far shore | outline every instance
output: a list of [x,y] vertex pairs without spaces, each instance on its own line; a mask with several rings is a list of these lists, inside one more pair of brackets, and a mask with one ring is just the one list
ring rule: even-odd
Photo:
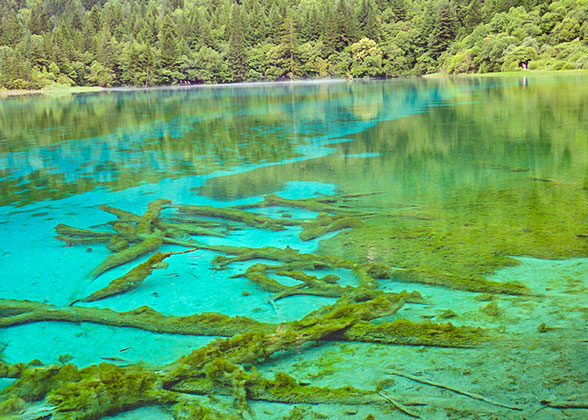
[[0,90],[0,98],[19,96],[32,95],[45,95],[66,94],[75,93],[96,92],[104,90],[104,88],[98,87],[60,87],[58,88],[49,88],[33,90],[26,90],[22,89],[16,90]]
[[[35,90],[0,90],[0,99],[10,97],[30,95],[51,95],[80,93],[97,92],[113,90],[128,90],[163,89],[172,87],[223,86],[232,86],[246,84],[256,85],[267,84],[284,84],[284,80],[276,81],[257,81],[242,83],[204,84],[182,85],[167,85],[144,87],[114,87],[110,88],[94,87],[51,87]],[[506,72],[482,73],[468,73],[454,74],[436,73],[419,76],[406,76],[409,77],[420,77],[428,79],[435,79],[459,77],[496,77],[517,75],[544,74],[573,74],[588,73],[588,70],[578,69],[573,70],[521,70]],[[319,82],[354,80],[352,79],[302,79],[294,81],[309,82]],[[360,78],[356,80],[366,80]]]
[[579,74],[584,73],[588,74],[588,70],[584,69],[562,70],[525,70],[519,69],[519,70],[504,72],[476,73],[464,73],[454,74],[436,73],[424,75],[420,77],[433,79],[436,78],[459,77],[498,77],[518,75],[526,75],[533,74],[537,75],[548,74],[552,75],[559,74]]

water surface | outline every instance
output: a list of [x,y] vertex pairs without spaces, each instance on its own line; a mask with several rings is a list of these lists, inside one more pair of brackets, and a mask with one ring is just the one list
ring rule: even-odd
[[[398,377],[391,380],[386,369],[402,370],[520,406],[532,413],[543,400],[568,399],[588,391],[585,381],[588,366],[586,301],[588,278],[588,77],[585,73],[545,75],[531,73],[505,77],[306,83],[97,92],[59,97],[15,97],[0,102],[0,296],[5,299],[31,300],[63,307],[103,287],[149,257],[112,269],[93,281],[86,275],[112,253],[102,244],[68,246],[54,237],[56,224],[109,231],[114,216],[97,208],[104,204],[141,215],[155,198],[170,199],[173,203],[225,207],[257,203],[270,193],[289,199],[331,196],[342,198],[364,224],[331,232],[312,240],[301,240],[299,225],[275,232],[242,225],[221,237],[199,236],[201,243],[254,247],[290,247],[304,252],[343,257],[356,263],[379,263],[443,280],[432,285],[395,276],[378,280],[378,289],[387,291],[418,290],[428,302],[423,305],[408,304],[388,321],[401,318],[486,328],[500,337],[482,348],[454,350],[437,347],[333,342],[271,361],[258,367],[270,379],[279,370],[318,386],[354,386],[365,390],[381,387],[401,401],[427,404],[414,408],[428,418],[476,418],[498,412],[500,418],[520,418],[521,413],[465,398],[457,403],[454,395]],[[269,304],[271,293],[238,275],[258,260],[234,263],[219,271],[211,263],[220,252],[201,250],[168,258],[169,268],[156,271],[132,292],[81,305],[127,311],[146,305],[169,316],[213,312],[276,323],[293,321],[337,300],[331,297],[294,296]],[[88,323],[48,322],[27,323],[0,330],[4,360],[10,363],[29,362],[57,363],[62,354],[81,367],[120,357],[123,365],[141,363],[156,369],[212,341],[214,337],[166,334]],[[454,287],[448,279],[462,279],[470,284],[483,281],[516,282],[528,288],[533,296],[483,293]],[[275,207],[250,211],[271,216],[313,221],[319,213],[308,209]],[[290,408],[268,403],[251,403],[255,418],[281,418]],[[302,406],[309,418],[318,413],[339,419],[350,407],[332,405]],[[387,406],[357,406],[357,417],[401,415]],[[122,415],[118,418],[163,418],[170,413],[155,409]],[[327,272],[340,276],[339,285],[358,286],[358,280],[349,269]],[[559,412],[548,408],[537,413],[536,418],[551,418]],[[160,251],[178,251],[186,248],[165,244]]]

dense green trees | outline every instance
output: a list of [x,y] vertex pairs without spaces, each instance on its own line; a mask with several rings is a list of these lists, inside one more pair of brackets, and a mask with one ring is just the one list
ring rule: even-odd
[[588,0],[432,0],[151,0],[147,2],[136,0],[6,0],[0,3],[0,88],[40,88],[50,84],[113,86],[150,86],[162,84],[207,83],[326,77],[389,77],[430,73],[440,71],[453,73],[513,70],[525,63],[532,69],[559,69],[588,68]]

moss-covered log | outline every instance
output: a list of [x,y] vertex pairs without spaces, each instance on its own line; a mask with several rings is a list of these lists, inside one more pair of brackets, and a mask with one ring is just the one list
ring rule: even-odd
[[56,234],[57,232],[56,238],[64,242],[68,245],[86,245],[100,243],[105,243],[109,241],[113,235],[112,233],[78,228],[59,223],[55,228]]
[[258,215],[245,211],[234,208],[230,208],[206,206],[184,205],[180,206],[177,206],[178,211],[183,214],[196,215],[205,217],[216,218],[240,222],[252,227],[276,231],[284,230],[286,225],[296,224],[296,222],[286,219],[277,220],[270,217]]
[[226,228],[221,232],[214,229],[199,226],[198,224],[178,223],[171,223],[159,221],[157,224],[158,227],[165,231],[166,236],[175,237],[183,237],[187,235],[194,236],[207,236],[222,237],[226,236]]
[[117,413],[139,407],[152,404],[165,405],[177,401],[177,396],[162,389],[159,383],[159,375],[147,369],[135,366],[123,368],[112,364],[103,363],[79,370],[80,380],[66,384],[49,392],[46,400],[55,407],[56,414],[52,418],[56,420],[95,420],[112,413]]
[[[164,315],[146,306],[127,312],[116,312],[110,309],[81,307],[60,308],[40,302],[9,300],[0,300],[0,328],[36,322],[55,321],[78,323],[88,322],[114,326],[136,328],[154,332],[189,335],[218,336],[230,337],[245,332],[274,332],[278,325],[259,322],[249,318],[237,316],[233,317],[216,313],[207,313],[182,316]],[[365,322],[358,322],[351,327],[337,334],[331,335],[327,339],[331,340],[371,342],[405,345],[425,345],[447,347],[472,347],[492,337],[486,331],[479,328],[457,327],[450,324],[436,324],[429,322],[416,323],[402,319],[389,323],[384,323],[376,325]],[[6,372],[16,372],[14,365],[0,364],[0,377],[13,377]],[[406,302],[418,302],[423,299],[415,292],[401,295]],[[375,298],[381,293],[377,293],[357,297],[362,299]]]
[[108,286],[101,289],[82,299],[83,302],[91,302],[103,299],[112,296],[127,292],[136,288],[152,273],[154,269],[161,268],[166,268],[161,264],[168,264],[163,262],[167,258],[172,255],[181,254],[197,250],[195,249],[177,252],[168,252],[164,253],[158,252],[152,256],[145,262],[137,266],[124,275],[111,281]]
[[315,220],[301,223],[303,230],[299,235],[299,237],[302,241],[306,241],[318,238],[328,233],[339,231],[344,229],[348,229],[360,227],[365,224],[362,220],[356,217],[342,216],[329,216],[325,214],[320,214]]
[[365,391],[349,388],[334,389],[302,386],[294,378],[279,372],[274,380],[263,379],[254,368],[247,372],[246,367],[264,362],[277,353],[302,348],[307,344],[322,340],[346,329],[358,322],[366,322],[376,318],[393,314],[403,306],[406,293],[394,295],[381,293],[373,299],[361,302],[354,301],[349,297],[340,298],[334,305],[327,306],[313,312],[301,320],[279,325],[274,332],[245,333],[230,339],[216,341],[178,360],[164,376],[164,388],[178,392],[209,393],[229,394],[233,396],[240,410],[247,410],[247,399],[257,399],[285,402],[367,404],[374,402],[374,392]]
[[172,203],[171,200],[163,199],[158,199],[149,203],[147,211],[143,214],[137,224],[137,234],[140,236],[149,235],[153,232],[154,228],[153,224],[160,216],[162,208],[166,205],[170,205]]
[[264,196],[264,200],[258,203],[239,206],[237,207],[241,209],[247,209],[273,207],[280,207],[301,208],[322,213],[357,213],[352,209],[342,207],[338,205],[341,197],[335,195],[323,196],[315,198],[301,199],[295,199],[295,200],[283,198],[272,194]]
[[[323,404],[362,405],[385,404],[384,400],[378,396],[376,391],[368,391],[348,386],[339,388],[322,387],[302,385],[294,378],[282,372],[278,372],[273,380],[253,375],[246,375],[245,386],[248,400],[276,402],[295,404]],[[172,389],[176,392],[203,395],[215,394],[220,395],[234,395],[234,388],[229,385],[212,381],[207,378],[192,378],[175,385]]]
[[218,245],[219,246],[201,244],[194,242],[187,242],[186,246],[191,243],[195,243],[200,248],[220,252],[234,256],[232,257],[217,256],[212,263],[218,268],[223,268],[234,262],[260,259],[278,261],[291,264],[300,264],[304,265],[313,264],[318,268],[322,267],[339,268],[351,268],[356,264],[348,260],[334,256],[328,255],[321,255],[301,253],[299,250],[286,246],[285,248],[269,247],[256,248],[228,246]]
[[468,278],[446,273],[431,272],[426,270],[395,270],[389,273],[389,277],[395,280],[408,283],[418,283],[446,287],[454,289],[483,293],[503,294],[512,295],[533,295],[533,292],[523,284],[511,282],[494,282],[481,277],[472,278]]
[[[284,266],[274,266],[258,263],[250,266],[244,273],[237,275],[245,277],[252,282],[259,285],[262,289],[274,293],[272,299],[275,301],[291,296],[298,295],[310,295],[326,297],[340,297],[347,293],[348,294],[352,293],[355,289],[351,286],[343,287],[325,280],[331,278],[326,276],[322,279],[315,276],[309,275],[299,270],[283,270]],[[293,286],[286,286],[267,275],[267,270],[275,270],[277,275],[288,277],[302,282],[301,284]]]
[[480,328],[464,327],[455,326],[450,323],[444,324],[436,324],[429,321],[421,322],[415,322],[404,319],[399,319],[392,322],[386,322],[376,325],[365,322],[359,322],[342,332],[333,336],[332,339],[339,340],[380,343],[389,344],[446,347],[457,347],[468,348],[475,347],[484,342],[491,340],[492,336],[486,331]]
[[131,327],[161,333],[168,333],[190,335],[217,336],[231,336],[246,331],[271,331],[275,330],[275,325],[260,322],[244,317],[237,316],[233,317],[216,313],[207,313],[182,316],[164,315],[146,306],[127,312],[117,312],[110,309],[83,307],[79,306],[73,307],[59,308],[45,303],[5,299],[0,301],[0,328],[4,328],[28,323],[48,321],[57,321],[77,323],[88,322],[121,327]]
[[56,233],[60,235],[64,235],[72,237],[89,238],[104,238],[109,239],[112,233],[79,228],[74,227],[63,224],[58,224],[55,228]]
[[128,222],[124,222],[118,221],[113,223],[112,227],[115,232],[121,237],[127,241],[132,243],[141,241],[137,234],[137,227]]
[[56,235],[55,237],[60,240],[64,242],[67,246],[80,245],[90,245],[104,243],[108,243],[113,236],[109,237],[70,237],[63,235]]
[[142,217],[134,213],[119,209],[106,205],[100,205],[98,208],[101,210],[112,214],[122,221],[131,222],[138,222],[140,219]]
[[220,358],[227,363],[243,365],[250,365],[264,361],[277,352],[285,351],[300,347],[307,343],[320,340],[339,331],[343,330],[360,321],[367,321],[396,313],[404,304],[407,293],[395,294],[387,294],[381,293],[372,299],[364,302],[355,302],[347,297],[341,298],[335,304],[324,307],[305,316],[302,320],[279,325],[273,333],[261,332],[250,332],[225,340],[218,340],[203,348],[197,350],[179,360],[168,374],[166,381],[169,387],[183,380],[194,376],[199,377],[199,373],[211,363]]
[[141,256],[155,251],[163,244],[163,238],[156,236],[152,236],[128,248],[122,250],[109,256],[99,265],[90,272],[88,276],[93,279],[95,279],[106,271],[132,261]]

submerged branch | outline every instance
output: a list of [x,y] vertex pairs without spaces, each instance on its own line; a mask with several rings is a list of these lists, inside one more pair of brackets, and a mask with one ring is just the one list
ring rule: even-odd
[[485,397],[481,395],[472,393],[465,391],[452,387],[438,383],[422,378],[411,375],[406,373],[395,371],[388,371],[389,374],[404,377],[411,380],[424,384],[429,385],[454,392],[465,396],[485,402],[489,404],[498,406],[506,408],[513,410],[522,410],[522,408],[515,406],[509,405],[494,401]]
[[154,269],[167,267],[167,263],[162,262],[171,255],[183,254],[197,250],[199,248],[194,248],[189,250],[177,252],[168,252],[164,253],[158,252],[152,256],[145,262],[132,269],[124,275],[110,282],[109,285],[80,300],[84,302],[92,302],[123,293],[135,289],[152,273]]
[[60,308],[45,303],[5,299],[0,301],[0,328],[4,328],[28,323],[50,321],[73,322],[73,323],[88,322],[111,326],[136,328],[152,332],[188,335],[215,336],[231,336],[246,331],[272,331],[275,326],[239,316],[233,317],[217,313],[207,313],[184,316],[164,315],[146,306],[141,307],[127,312],[117,312],[109,309],[86,307],[81,306]]
[[160,237],[155,236],[147,238],[143,241],[109,256],[99,265],[88,274],[88,277],[95,279],[106,271],[132,261],[143,255],[156,251],[162,244],[164,240]]

